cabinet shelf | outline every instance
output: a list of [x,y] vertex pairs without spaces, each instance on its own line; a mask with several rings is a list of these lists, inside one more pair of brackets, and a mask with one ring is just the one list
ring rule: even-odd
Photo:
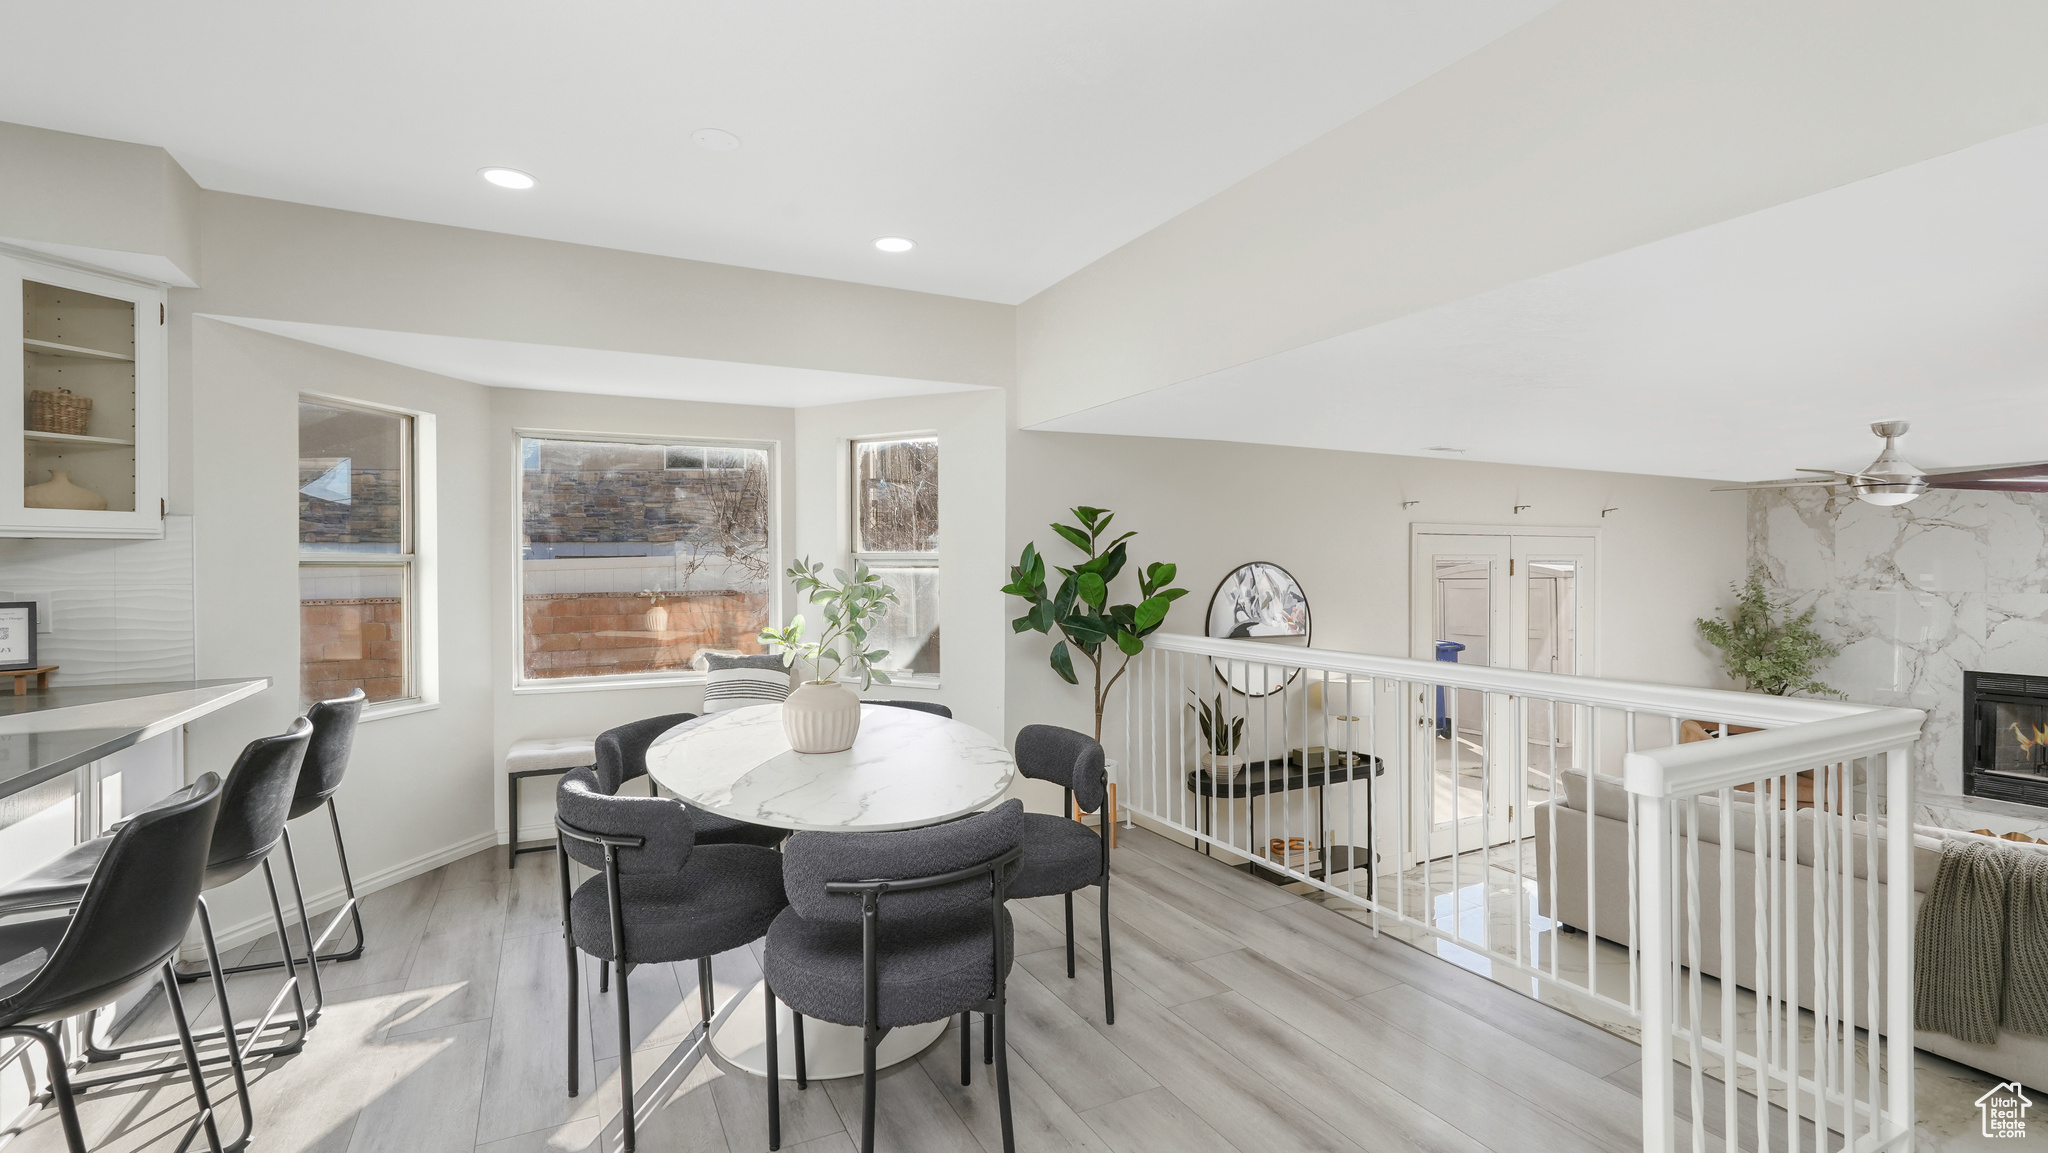
[[134,447],[134,441],[125,439],[29,430],[24,432],[26,440],[46,442],[83,448],[100,447]]
[[24,338],[23,343],[25,351],[64,358],[106,361],[133,362],[135,357],[130,355],[33,339]]

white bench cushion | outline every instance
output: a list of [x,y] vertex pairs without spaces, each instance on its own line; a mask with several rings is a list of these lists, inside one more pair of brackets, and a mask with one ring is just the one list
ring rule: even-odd
[[595,761],[595,737],[578,737],[539,738],[516,741],[512,744],[506,758],[506,768],[508,772],[551,769],[567,769],[592,765]]

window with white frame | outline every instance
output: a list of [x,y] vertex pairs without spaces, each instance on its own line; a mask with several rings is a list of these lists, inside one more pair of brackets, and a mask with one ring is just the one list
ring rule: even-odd
[[534,682],[574,679],[670,677],[691,670],[700,651],[762,653],[758,633],[770,623],[775,567],[772,528],[771,446],[757,443],[678,442],[528,434],[520,440],[522,679]]
[[342,697],[360,686],[373,704],[420,697],[417,674],[416,547],[414,538],[415,420],[410,414],[307,395],[299,403],[299,548],[302,703]]
[[852,443],[853,554],[898,592],[899,601],[872,632],[869,642],[890,652],[880,667],[900,676],[937,677],[940,671],[940,627],[939,445],[935,435],[856,440]]

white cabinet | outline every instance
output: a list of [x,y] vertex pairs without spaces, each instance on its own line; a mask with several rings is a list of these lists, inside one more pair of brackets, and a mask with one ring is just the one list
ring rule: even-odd
[[0,528],[0,537],[161,537],[167,438],[167,349],[163,287],[0,254],[0,343],[21,348],[20,355],[0,359]]

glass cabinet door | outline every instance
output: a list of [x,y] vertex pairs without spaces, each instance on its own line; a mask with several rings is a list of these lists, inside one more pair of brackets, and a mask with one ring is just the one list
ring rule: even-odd
[[136,505],[136,303],[26,278],[21,282],[24,371],[24,507],[84,511],[134,512]]
[[0,512],[7,535],[112,536],[156,535],[160,531],[164,397],[162,295],[157,289],[66,268],[7,260],[0,288],[12,298],[21,351],[19,378],[6,381],[14,403],[0,427],[7,443],[0,447]]

